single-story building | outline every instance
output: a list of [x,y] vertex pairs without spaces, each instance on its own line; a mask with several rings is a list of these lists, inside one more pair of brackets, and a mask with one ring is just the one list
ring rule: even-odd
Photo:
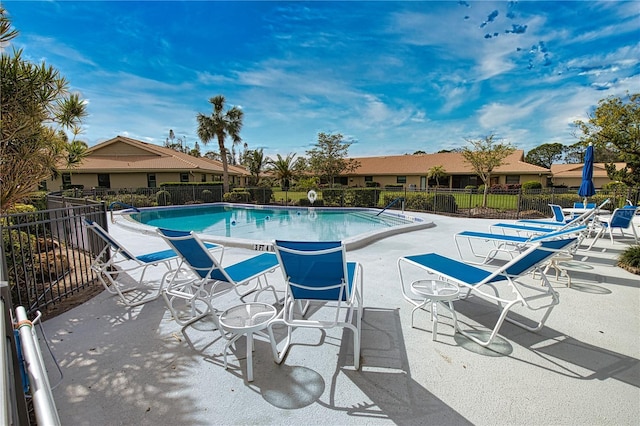
[[[352,158],[359,163],[359,167],[354,171],[340,175],[339,183],[350,186],[364,187],[372,184],[368,182],[375,182],[383,187],[401,185],[406,188],[424,189],[437,183],[441,186],[452,188],[464,188],[468,186],[478,186],[483,184],[482,180],[474,173],[470,164],[465,161],[461,153],[451,153],[444,153],[370,157]],[[552,173],[549,169],[524,162],[524,150],[516,150],[504,160],[504,164],[498,167],[492,172],[491,185],[500,184],[520,184],[530,181],[540,182],[543,187],[550,186]],[[442,168],[445,176],[438,179],[428,178],[429,170],[438,166]]]
[[[552,180],[554,186],[565,186],[569,188],[580,188],[582,177],[583,164],[553,164],[551,167],[551,172],[553,176]],[[611,182],[607,174],[605,163],[594,163],[593,174],[593,178],[592,180],[596,188],[600,188],[604,185]],[[617,169],[622,169],[625,167],[625,163],[614,163]]]
[[[222,182],[223,167],[221,162],[203,157],[195,157],[164,147],[121,136],[114,138],[89,148],[85,157],[79,167],[64,172],[58,177],[47,182],[47,189],[53,191],[73,187],[118,189],[123,188],[156,187],[165,182]],[[243,187],[251,174],[243,167],[228,165],[229,183]]]

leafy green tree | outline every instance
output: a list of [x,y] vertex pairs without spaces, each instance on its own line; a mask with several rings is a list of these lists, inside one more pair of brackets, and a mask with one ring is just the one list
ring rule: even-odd
[[579,164],[583,162],[584,155],[585,151],[585,147],[582,143],[578,142],[577,143],[564,147],[564,162],[567,164]]
[[549,169],[553,163],[560,161],[563,157],[565,146],[560,143],[546,143],[548,144],[543,144],[529,151],[525,157],[525,162]]
[[268,169],[272,172],[274,176],[280,183],[282,190],[288,190],[293,179],[298,175],[302,168],[304,163],[301,158],[295,160],[296,153],[292,153],[283,158],[279,153],[276,160],[270,159],[268,161]]
[[261,174],[267,165],[268,159],[264,157],[263,149],[261,148],[256,150],[250,150],[245,154],[246,164],[245,164],[251,175],[250,184],[252,186],[257,186],[260,182]]
[[[85,103],[78,94],[70,93],[67,80],[60,75],[59,71],[43,63],[37,65],[23,59],[21,50],[14,50],[9,55],[3,49],[0,61],[0,211],[5,211],[13,205],[29,196],[39,183],[49,178],[57,176],[61,169],[67,169],[80,163],[85,154],[87,144],[75,139],[81,131],[80,124],[87,113]],[[11,23],[4,8],[0,7],[0,43],[5,45],[17,36],[18,32],[11,29]],[[74,137],[70,141],[66,131],[70,132]]]
[[241,143],[240,133],[243,123],[243,111],[239,108],[234,106],[225,111],[225,98],[222,94],[209,98],[209,102],[212,106],[213,110],[210,116],[200,113],[197,114],[198,128],[198,136],[205,145],[213,139],[217,139],[220,153],[220,157],[223,165],[223,190],[225,193],[229,192],[228,157],[229,152],[225,145],[225,140],[227,137],[231,138],[234,144]]
[[322,132],[318,134],[318,141],[314,148],[306,152],[308,157],[308,166],[311,171],[328,182],[333,185],[336,177],[343,173],[347,173],[356,170],[360,165],[356,160],[346,158],[348,154],[348,149],[352,143],[344,142],[342,134],[327,134]]
[[446,170],[445,170],[444,166],[440,165],[437,165],[430,168],[427,173],[427,177],[430,181],[430,179],[435,179],[436,181],[436,186],[439,186],[439,180],[447,176]]
[[475,173],[480,177],[484,184],[483,207],[487,207],[487,195],[490,187],[491,175],[494,169],[504,164],[505,158],[512,154],[515,149],[508,143],[497,142],[494,135],[490,135],[482,139],[476,140],[466,139],[467,143],[471,144],[471,148],[463,146],[462,155],[465,161],[470,164]]
[[574,123],[581,132],[580,143],[584,144],[593,143],[596,154],[599,150],[619,152],[620,160],[626,162],[626,167],[618,171],[612,163],[607,166],[610,178],[621,181],[631,186],[640,186],[640,93],[626,95],[625,99],[618,97],[610,97],[600,100],[594,111],[588,115],[589,119],[586,122],[579,120]]

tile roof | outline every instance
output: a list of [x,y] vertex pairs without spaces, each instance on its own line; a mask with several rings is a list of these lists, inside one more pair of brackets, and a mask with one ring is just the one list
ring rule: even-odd
[[[87,150],[87,155],[80,166],[74,170],[80,172],[94,172],[108,171],[112,172],[125,171],[131,172],[142,171],[197,171],[207,173],[222,173],[223,168],[221,161],[195,157],[164,147],[121,136],[116,137],[92,147]],[[228,171],[232,174],[250,175],[248,171],[243,167],[228,165]]]
[[[436,166],[442,166],[447,174],[474,174],[472,168],[464,159],[461,153],[438,153],[434,154],[425,154],[352,158],[360,162],[360,167],[350,174],[359,175],[425,175],[430,168]],[[551,170],[524,162],[524,150],[517,150],[505,159],[505,164],[495,169],[497,173],[505,174],[516,173],[521,174],[536,173],[549,174]]]
[[[554,177],[563,178],[582,178],[583,163],[579,164],[553,164],[551,167],[551,171]],[[595,178],[606,178],[608,177],[605,166],[605,163],[594,163],[593,176]],[[626,164],[624,163],[614,163],[617,169],[624,168]]]

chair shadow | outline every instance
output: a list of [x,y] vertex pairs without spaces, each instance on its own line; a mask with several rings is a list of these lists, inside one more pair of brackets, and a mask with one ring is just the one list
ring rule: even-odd
[[[361,342],[361,355],[362,365],[360,371],[340,366],[349,365],[353,355],[353,344],[349,330],[345,331],[339,357],[339,361],[331,383],[330,398],[328,402],[319,400],[318,403],[327,408],[344,411],[349,415],[369,419],[388,419],[397,424],[471,424],[468,420],[422,386],[411,377],[398,309],[391,309],[367,307],[363,318]],[[346,406],[338,405],[342,399],[338,390],[338,379],[341,374],[346,375],[369,399]]]
[[[603,284],[616,285],[630,287],[640,287],[640,280],[632,278],[626,278],[600,274],[591,272],[586,272],[570,270],[569,272],[572,278],[572,289],[574,286],[574,282],[579,281],[585,286],[599,284]],[[606,293],[611,293],[608,289]]]
[[[526,348],[540,356],[544,363],[535,363],[536,366],[565,376],[581,380],[595,380],[616,379],[640,389],[640,360],[635,358],[586,343],[546,326],[540,331],[536,333],[526,331],[506,321],[500,329],[499,335],[511,342]],[[454,302],[454,307],[458,315],[472,318],[474,322],[487,329],[493,327],[499,311],[492,304],[476,297],[471,300]],[[515,320],[534,326],[534,321],[516,312],[512,312],[508,315]],[[455,341],[465,340],[468,342],[460,345],[471,351],[476,344],[460,335]],[[493,306],[494,311],[494,315],[487,315],[487,311]],[[521,362],[532,363],[521,359]]]

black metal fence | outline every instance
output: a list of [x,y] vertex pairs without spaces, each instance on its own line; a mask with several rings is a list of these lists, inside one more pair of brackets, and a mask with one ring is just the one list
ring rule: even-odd
[[[576,191],[565,188],[548,188],[536,190],[510,189],[498,187],[492,187],[485,200],[483,193],[475,189],[463,189],[431,188],[423,190],[390,187],[384,188],[344,188],[314,188],[318,198],[312,203],[316,206],[357,207],[371,207],[384,208],[395,200],[402,199],[388,208],[396,210],[403,209],[422,212],[469,217],[482,217],[504,219],[515,219],[527,217],[551,217],[551,211],[548,204],[558,204],[564,207],[572,207],[573,203],[583,201]],[[308,206],[312,204],[307,194],[310,188],[294,188],[286,189],[258,187],[254,188],[236,188],[230,193],[222,194],[222,186],[182,185],[163,188],[149,188],[73,190],[65,194],[95,201],[104,201],[108,206],[122,203],[135,207],[194,204],[223,201],[259,204],[294,205]],[[636,205],[640,198],[640,188],[621,188],[614,190],[601,190],[588,201],[598,203],[610,197],[612,207],[623,206],[627,200]]]
[[[47,197],[48,210],[0,216],[0,230],[3,238],[2,259],[6,260],[6,279],[9,283],[14,304],[24,306],[29,313],[54,306],[63,299],[99,284],[90,267],[93,253],[97,253],[102,249],[94,239],[88,237],[81,220],[86,217],[108,229],[108,206],[120,208],[124,205],[138,207],[157,206],[158,192],[166,190],[154,188],[138,188],[126,190],[94,190],[76,193],[82,199],[51,195]],[[442,189],[415,190],[392,188],[332,188],[315,190],[314,206],[373,207],[467,217],[509,219],[551,217],[550,203],[568,207],[582,200],[575,192],[556,188],[532,191],[501,189],[493,189],[484,200],[484,193],[469,189],[460,190]],[[206,185],[172,187],[169,196],[159,204],[190,204],[222,200],[261,204],[312,205],[306,188],[283,190],[275,188],[260,188],[236,189],[231,195],[218,193],[210,200]],[[640,198],[639,189],[626,189],[615,191],[600,191],[588,201],[599,204],[607,198],[611,199],[610,208],[620,207],[628,201],[636,205]]]
[[2,257],[6,262],[5,276],[10,286],[13,304],[23,306],[30,313],[52,307],[66,298],[99,284],[94,273],[90,270],[91,254],[96,248],[91,246],[93,242],[87,236],[86,230],[82,225],[83,218],[88,218],[106,226],[107,217],[105,204],[80,199],[81,204],[77,205],[71,200],[53,197],[48,200],[50,209],[42,211],[12,214],[0,216],[0,231],[2,235],[3,243],[1,247]]

